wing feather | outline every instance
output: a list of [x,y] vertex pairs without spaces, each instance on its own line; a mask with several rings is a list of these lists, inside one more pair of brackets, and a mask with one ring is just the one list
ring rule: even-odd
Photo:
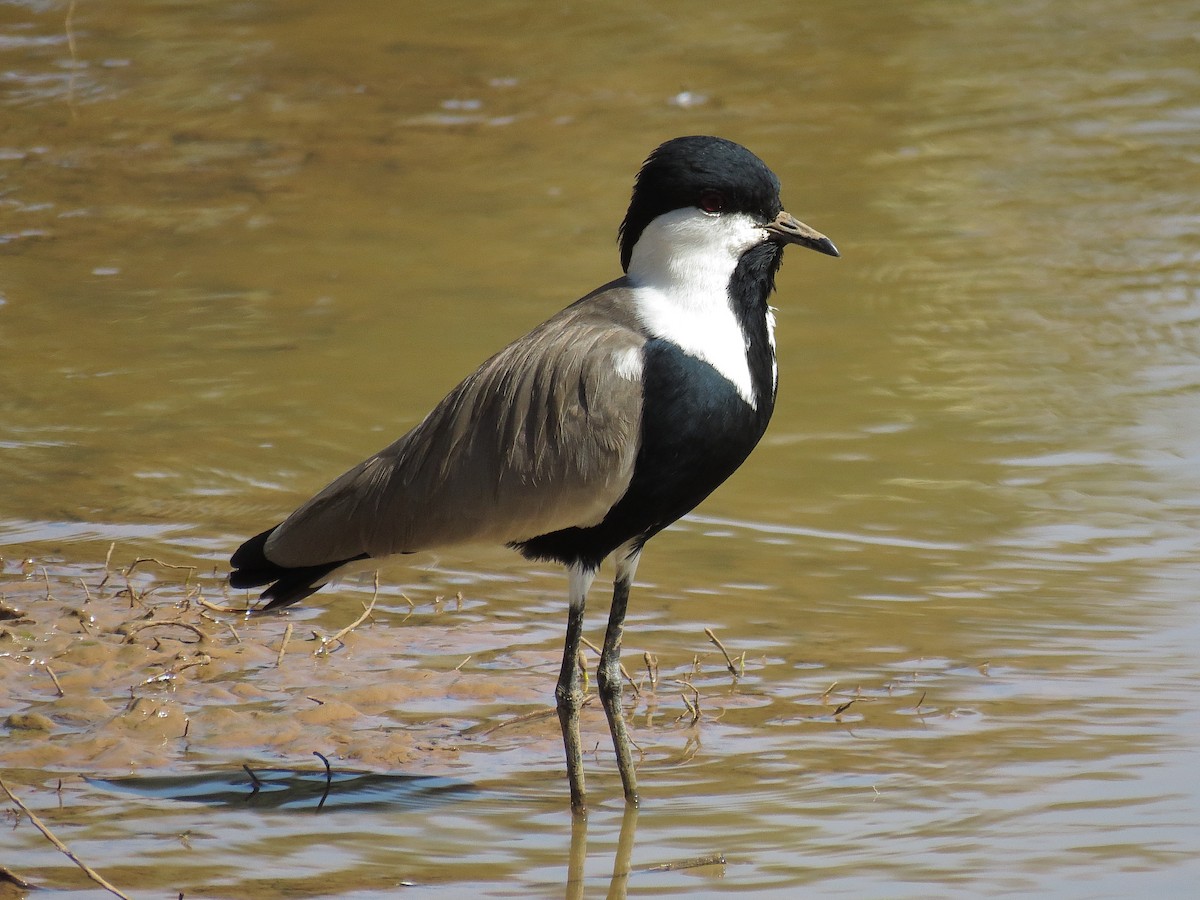
[[366,554],[373,557],[481,541],[516,542],[564,528],[597,524],[628,488],[640,441],[642,398],[640,379],[631,376],[629,359],[639,359],[646,339],[620,301],[625,293],[616,282],[577,302],[494,356],[458,386],[412,431],[341,476],[293,513],[268,539],[265,550],[270,560],[284,566],[310,566]]

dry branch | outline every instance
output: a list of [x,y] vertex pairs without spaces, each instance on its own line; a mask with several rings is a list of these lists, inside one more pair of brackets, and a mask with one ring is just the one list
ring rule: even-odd
[[728,670],[735,678],[738,677],[738,671],[724,645],[714,633],[711,628],[706,627],[704,631],[709,640],[721,651],[726,661]]
[[329,637],[319,637],[320,645],[313,655],[329,654],[331,645],[341,643],[344,636],[364,622],[370,615],[377,601],[379,589],[379,579],[377,571],[374,580],[374,591],[370,603],[365,605],[363,613],[353,622]]
[[286,626],[276,660],[276,667],[279,667],[282,663],[286,649],[291,637],[293,629],[293,623],[288,622]]
[[80,859],[58,838],[54,834],[11,790],[0,777],[0,786],[10,799],[14,803],[22,810],[36,828],[60,851],[79,867],[89,879],[111,893],[126,900],[131,900],[128,896],[107,881],[94,870]]

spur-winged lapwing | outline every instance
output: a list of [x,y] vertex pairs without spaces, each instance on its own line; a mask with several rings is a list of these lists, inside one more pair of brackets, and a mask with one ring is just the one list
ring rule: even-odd
[[773,314],[768,302],[785,245],[796,244],[838,257],[835,244],[782,209],[779,180],[760,159],[739,144],[711,136],[688,136],[664,142],[642,165],[618,236],[623,276],[593,291],[502,350],[463,381],[413,430],[334,481],[283,521],[244,543],[232,557],[232,587],[263,587],[267,610],[288,606],[310,595],[339,573],[388,556],[485,541],[505,543],[530,559],[562,562],[569,574],[567,635],[555,697],[565,745],[572,806],[580,812],[586,803],[578,721],[583,695],[577,662],[587,592],[603,559],[615,558],[614,596],[598,670],[599,693],[610,725],[626,800],[637,802],[636,778],[621,703],[620,649],[630,587],[646,541],[695,507],[741,465],[763,434],[774,407],[777,383]]

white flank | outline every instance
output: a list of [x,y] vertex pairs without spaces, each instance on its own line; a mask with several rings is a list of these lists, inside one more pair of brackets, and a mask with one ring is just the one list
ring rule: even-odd
[[729,381],[752,408],[757,406],[747,355],[747,340],[731,307],[727,285],[741,255],[751,247],[768,239],[767,231],[749,215],[732,213],[713,215],[692,207],[660,215],[646,227],[634,248],[628,272],[632,284],[638,316],[649,334],[672,342],[688,354],[709,363]]
[[618,376],[634,382],[639,382],[642,376],[643,368],[642,353],[640,348],[629,348],[613,353],[612,359],[615,372]]

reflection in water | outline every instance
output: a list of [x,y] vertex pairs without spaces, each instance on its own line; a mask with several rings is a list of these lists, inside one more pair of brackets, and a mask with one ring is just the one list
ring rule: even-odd
[[239,772],[213,771],[184,775],[132,776],[117,778],[86,778],[87,783],[103,789],[150,798],[244,808],[320,811],[378,809],[419,810],[470,798],[476,791],[469,785],[446,778],[361,772],[329,771],[321,772],[274,768],[251,768],[245,765]]
[[570,850],[567,874],[567,888],[566,895],[569,900],[578,900],[584,896],[584,867],[587,855],[587,816],[572,815]]
[[[637,826],[638,810],[636,805],[626,803],[621,822],[607,897],[611,900],[622,900],[626,897],[631,869],[631,861]],[[585,878],[584,871],[587,855],[587,831],[588,821],[586,816],[572,815],[571,837],[566,889],[567,900],[581,900],[584,896]]]
[[636,806],[627,804],[623,814],[622,823],[612,870],[612,881],[608,895],[611,900],[619,900],[626,896],[631,867],[632,852],[635,840],[638,811]]

